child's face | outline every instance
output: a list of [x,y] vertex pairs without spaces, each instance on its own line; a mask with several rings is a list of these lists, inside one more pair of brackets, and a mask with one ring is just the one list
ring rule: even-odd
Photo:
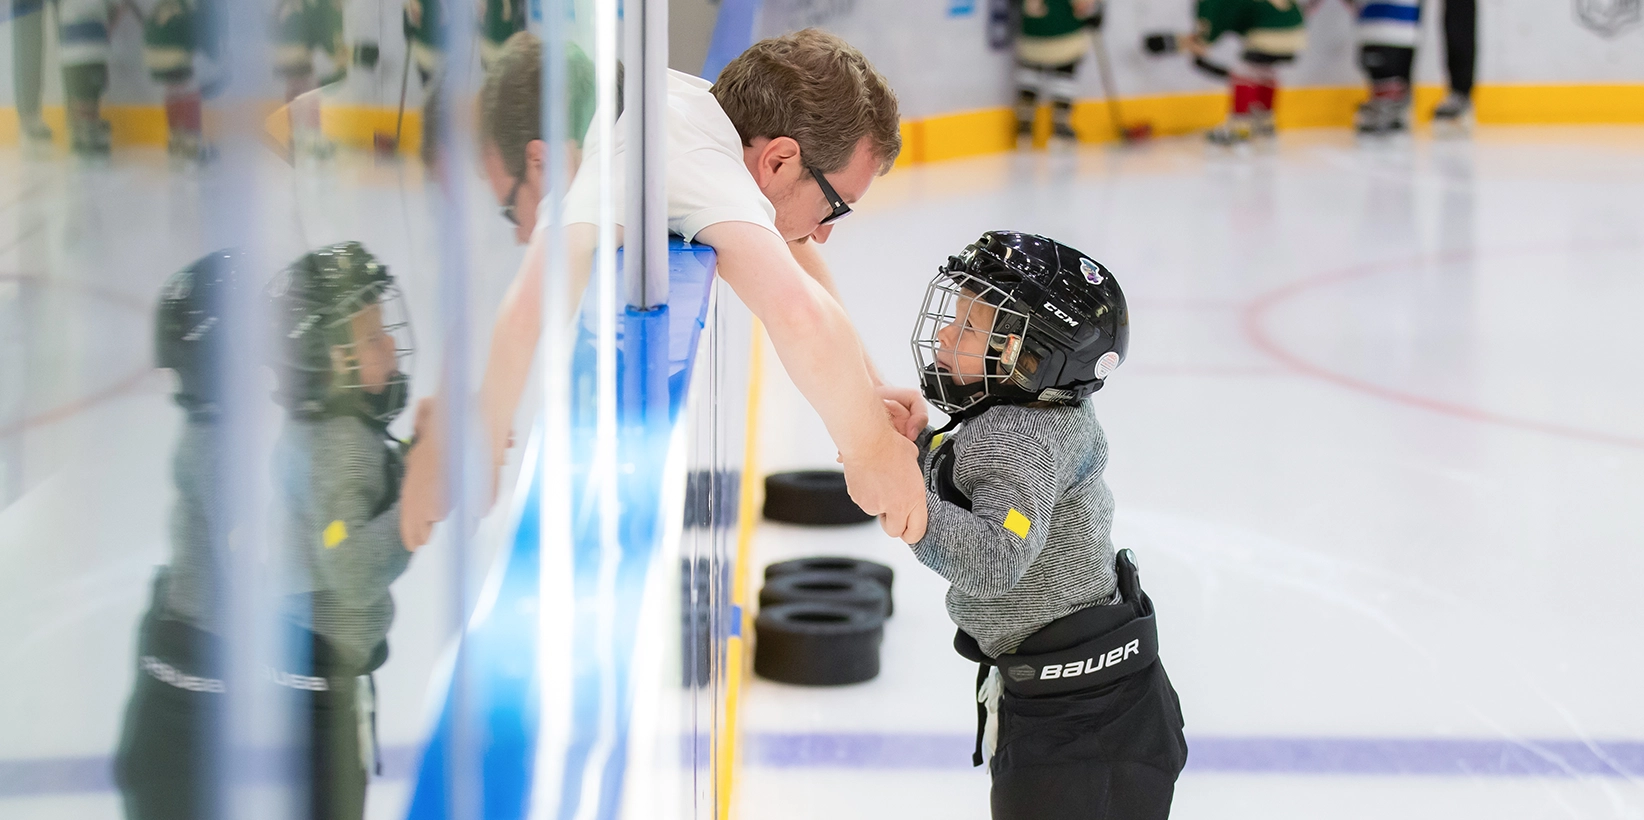
[[345,346],[334,346],[332,352],[334,367],[341,372],[357,367],[360,384],[368,392],[375,394],[383,390],[397,367],[396,345],[393,337],[384,330],[381,304],[371,304],[350,318],[352,336],[354,340],[352,357]]
[[955,306],[955,320],[939,330],[936,335],[940,346],[936,352],[937,365],[948,372],[956,384],[965,385],[981,379],[986,373],[986,357],[988,353],[988,341],[995,317],[995,307],[977,298],[973,291],[964,290]]

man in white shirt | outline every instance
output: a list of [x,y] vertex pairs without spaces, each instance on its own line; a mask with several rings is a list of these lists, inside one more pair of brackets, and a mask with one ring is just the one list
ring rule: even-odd
[[[885,532],[913,544],[925,532],[926,494],[910,435],[924,425],[925,410],[917,391],[883,387],[835,295],[831,276],[811,240],[822,243],[877,176],[887,172],[901,149],[896,99],[886,82],[857,50],[831,34],[808,30],[759,42],[727,65],[715,84],[672,71],[668,83],[667,209],[670,230],[716,250],[718,274],[760,318],[790,377],[821,417],[838,449],[853,499],[866,511],[879,516]],[[524,261],[499,311],[480,395],[495,464],[500,464],[508,447],[512,417],[522,394],[541,329],[542,236],[533,235]],[[535,111],[536,86],[503,96],[491,89],[519,85],[502,58],[482,91],[485,169],[505,214],[521,226],[534,226],[547,151],[540,138],[523,140],[540,121],[530,114],[506,112],[510,101]],[[566,195],[566,236],[576,294],[585,283],[595,242],[596,179],[579,173]],[[437,448],[421,448],[424,457],[409,460],[401,517],[407,545],[423,543],[438,513],[430,487],[437,481]],[[617,128],[615,169],[621,169],[622,129]],[[613,181],[620,216],[621,170]]]

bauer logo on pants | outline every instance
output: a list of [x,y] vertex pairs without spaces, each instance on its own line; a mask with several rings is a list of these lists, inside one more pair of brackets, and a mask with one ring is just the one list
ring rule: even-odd
[[1132,656],[1140,653],[1139,640],[1132,640],[1122,647],[1116,647],[1104,655],[1076,662],[1046,666],[1040,670],[1039,679],[1046,680],[1077,677],[1095,672],[1104,668],[1112,668]]

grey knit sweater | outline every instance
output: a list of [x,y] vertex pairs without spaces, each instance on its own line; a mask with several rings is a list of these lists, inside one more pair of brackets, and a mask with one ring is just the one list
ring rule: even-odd
[[357,418],[343,416],[316,420],[289,419],[276,447],[276,480],[288,559],[284,592],[289,596],[287,616],[327,639],[347,663],[364,664],[387,633],[395,611],[388,587],[406,569],[411,553],[404,548],[399,531],[399,488],[404,466],[397,448]]
[[1075,406],[1047,408],[1008,405],[991,408],[947,435],[954,439],[953,484],[971,500],[971,511],[940,499],[931,459],[939,445],[928,430],[919,440],[921,464],[926,477],[929,521],[925,536],[912,547],[919,560],[951,582],[946,601],[950,617],[992,657],[1014,650],[1024,639],[1052,621],[1089,606],[1117,602],[1114,553],[1110,537],[1114,501],[1102,477],[1107,452],[1105,438],[1088,400]]
[[168,616],[207,631],[217,628],[213,622],[219,602],[216,592],[216,562],[218,553],[211,541],[222,534],[212,532],[221,523],[213,519],[223,511],[217,467],[214,463],[216,424],[192,419],[185,424],[173,455],[171,472],[179,495],[170,516],[171,557],[166,572],[165,609]]

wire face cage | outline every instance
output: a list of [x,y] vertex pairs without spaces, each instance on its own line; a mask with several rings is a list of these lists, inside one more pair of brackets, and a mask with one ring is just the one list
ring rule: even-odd
[[924,382],[926,399],[948,415],[968,410],[986,399],[1000,394],[1000,387],[1014,379],[1020,381],[1018,366],[1031,319],[1028,313],[1015,309],[1014,289],[1008,291],[967,272],[944,268],[929,284],[912,338],[912,349]]
[[[362,389],[373,382],[384,384],[412,371],[415,343],[405,299],[397,284],[382,282],[360,289],[339,304],[336,317],[322,328],[333,362],[333,370],[338,376],[337,387],[347,389]],[[385,368],[381,365],[390,362],[387,345],[392,345],[391,365]]]

